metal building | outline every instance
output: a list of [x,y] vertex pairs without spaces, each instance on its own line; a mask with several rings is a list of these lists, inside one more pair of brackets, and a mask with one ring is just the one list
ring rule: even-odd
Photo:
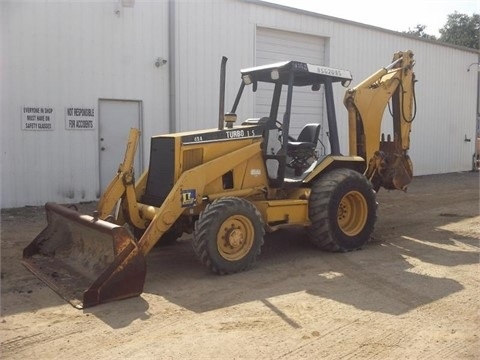
[[[477,90],[477,72],[467,70],[469,64],[478,63],[478,51],[420,39],[380,28],[254,0],[171,0],[157,1],[123,0],[52,2],[44,0],[16,1],[1,1],[1,208],[40,204],[50,201],[65,203],[95,200],[115,173],[122,158],[129,127],[139,127],[143,132],[137,160],[137,174],[148,166],[150,136],[162,133],[216,127],[218,117],[219,67],[222,55],[228,57],[226,109],[233,101],[240,80],[239,69],[285,59],[292,59],[350,70],[354,77],[353,85],[389,62],[395,51],[410,49],[415,53],[418,84],[416,88],[418,109],[413,128],[410,154],[417,175],[471,170],[474,148]],[[322,102],[307,100],[297,108],[295,120],[299,127],[312,116],[322,122],[324,110]],[[348,151],[346,114],[342,102],[345,89],[338,87],[335,94],[341,145],[344,152]],[[239,119],[260,115],[264,108],[262,90],[245,101],[238,112]],[[324,124],[322,134],[324,141],[328,127]]]

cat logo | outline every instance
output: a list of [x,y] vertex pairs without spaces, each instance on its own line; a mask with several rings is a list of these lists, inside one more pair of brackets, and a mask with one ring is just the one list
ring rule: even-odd
[[182,207],[192,207],[196,205],[196,190],[194,189],[189,189],[187,190],[182,190],[181,193],[181,199]]

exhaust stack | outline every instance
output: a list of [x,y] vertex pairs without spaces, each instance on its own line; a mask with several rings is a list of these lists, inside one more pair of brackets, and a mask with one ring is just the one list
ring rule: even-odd
[[223,55],[221,63],[220,82],[220,90],[219,109],[218,130],[223,130],[224,128],[224,121],[225,95],[226,69],[226,65],[228,58],[224,56]]

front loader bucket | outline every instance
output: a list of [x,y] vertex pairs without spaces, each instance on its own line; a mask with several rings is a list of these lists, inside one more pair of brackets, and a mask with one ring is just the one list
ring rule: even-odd
[[142,293],[146,274],[146,263],[144,255],[140,252],[131,234],[123,227],[85,215],[64,206],[48,202],[45,206],[48,223],[47,227],[24,249],[22,263],[32,272],[72,305],[79,309],[93,306],[104,302],[136,296]]

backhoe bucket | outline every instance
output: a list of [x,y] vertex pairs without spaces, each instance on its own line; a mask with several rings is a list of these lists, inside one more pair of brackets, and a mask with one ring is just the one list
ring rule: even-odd
[[79,309],[93,306],[104,302],[136,296],[142,293],[146,274],[146,263],[144,255],[140,252],[131,234],[123,227],[85,215],[64,206],[48,202],[45,206],[48,223],[47,227],[24,249],[22,263],[32,272],[72,305]]

